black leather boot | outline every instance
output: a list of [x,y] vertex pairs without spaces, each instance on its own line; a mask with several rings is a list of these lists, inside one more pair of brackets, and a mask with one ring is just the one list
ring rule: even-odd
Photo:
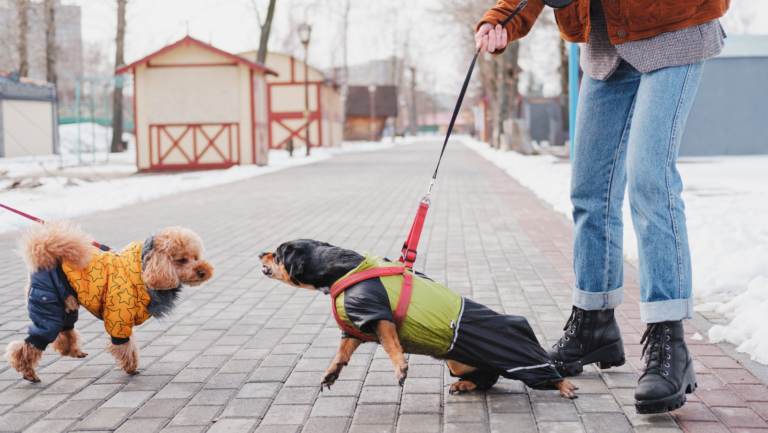
[[685,404],[686,400],[686,394],[692,393],[697,387],[696,379],[691,355],[684,341],[684,332],[682,320],[649,324],[640,343],[645,343],[643,354],[646,364],[644,371],[640,378],[635,393],[635,401],[636,411],[640,414],[662,413],[674,410]]
[[564,328],[565,334],[552,348],[549,352],[550,357],[561,376],[566,377],[578,375],[583,371],[583,366],[594,363],[599,363],[602,369],[620,366],[625,363],[625,358],[623,344],[619,327],[614,317],[614,309],[605,310],[587,311],[574,306],[570,317]]

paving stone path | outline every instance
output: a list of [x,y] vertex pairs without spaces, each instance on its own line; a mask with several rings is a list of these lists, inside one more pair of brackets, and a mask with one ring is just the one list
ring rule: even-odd
[[[690,339],[695,330],[689,326],[688,341],[695,355],[700,388],[684,408],[670,415],[641,416],[634,413],[632,394],[638,375],[641,333],[646,328],[639,320],[637,282],[626,276],[627,296],[618,316],[630,364],[603,372],[591,367],[573,381],[579,388],[579,400],[562,400],[555,391],[534,391],[515,381],[502,380],[490,391],[450,396],[445,387],[453,381],[443,364],[424,356],[409,356],[410,370],[404,389],[397,386],[388,356],[374,344],[363,344],[331,390],[320,393],[319,383],[333,356],[341,334],[331,316],[329,299],[321,294],[276,283],[261,275],[256,253],[274,249],[280,242],[301,237],[314,238],[352,249],[395,257],[409,228],[439,150],[439,143],[426,143],[367,153],[341,155],[323,162],[213,188],[178,195],[76,219],[99,240],[119,248],[165,225],[184,225],[200,233],[217,268],[215,279],[200,288],[186,288],[177,312],[165,322],[153,319],[136,329],[141,348],[140,376],[127,376],[104,350],[107,340],[102,323],[83,310],[77,326],[85,341],[86,359],[63,358],[48,349],[39,370],[42,383],[28,384],[4,362],[0,363],[0,431],[57,432],[61,431],[176,432],[503,432],[666,432],[755,431],[768,428],[768,388],[716,345]],[[527,316],[543,345],[558,339],[570,310],[572,240],[568,223],[499,170],[456,142],[447,153],[424,232],[416,267],[457,292],[499,311]],[[0,346],[24,337],[28,321],[22,293],[26,278],[21,260],[13,251],[19,232],[0,235]]]

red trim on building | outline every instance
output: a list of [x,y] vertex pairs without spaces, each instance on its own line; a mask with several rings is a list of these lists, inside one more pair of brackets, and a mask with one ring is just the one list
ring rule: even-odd
[[[210,169],[217,168],[228,168],[239,164],[241,159],[240,148],[239,123],[217,123],[213,124],[149,125],[150,146],[150,166],[148,170]],[[163,161],[175,148],[187,159],[187,164],[164,164]],[[223,161],[219,163],[201,163],[200,160],[211,148],[220,156]],[[191,157],[184,150],[179,143],[191,131],[194,151]],[[216,144],[216,140],[227,130],[227,145],[230,157],[225,156]],[[161,139],[161,133],[170,140],[172,144],[163,154],[160,147]],[[179,126],[186,127],[178,137],[173,137],[166,128]],[[209,136],[203,128],[205,126],[221,126],[213,137]],[[198,131],[207,142],[201,151],[198,151],[197,140]],[[154,147],[157,151],[157,163],[153,160],[152,155]],[[157,135],[157,140],[153,143],[152,136],[153,128]],[[233,154],[233,145],[237,145],[237,159]],[[236,140],[233,140],[233,125],[235,130]]]
[[[250,61],[238,56],[228,53],[203,42],[195,39],[187,35],[179,41],[126,66],[119,68],[115,71],[115,75],[119,75],[130,71],[140,64],[148,63],[152,59],[160,55],[168,52],[182,45],[194,45],[215,53],[231,60],[237,64],[242,64],[252,69],[260,71],[277,76],[276,72],[259,63]],[[172,67],[177,65],[168,65]]]
[[189,67],[212,66],[234,66],[238,64],[233,62],[209,63],[197,63],[175,64],[152,64],[151,62],[147,62],[147,67],[155,68],[170,67]]
[[252,137],[252,156],[253,164],[257,164],[256,151],[256,115],[255,106],[254,83],[254,79],[253,70],[251,70],[250,73],[249,87],[250,91],[251,123]]

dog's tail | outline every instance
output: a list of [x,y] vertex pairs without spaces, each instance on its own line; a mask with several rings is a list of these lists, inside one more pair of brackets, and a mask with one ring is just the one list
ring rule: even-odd
[[43,269],[51,270],[60,262],[69,262],[75,269],[85,269],[92,255],[92,237],[84,232],[79,226],[67,221],[52,221],[42,225],[36,225],[27,230],[19,244],[21,254],[31,273]]

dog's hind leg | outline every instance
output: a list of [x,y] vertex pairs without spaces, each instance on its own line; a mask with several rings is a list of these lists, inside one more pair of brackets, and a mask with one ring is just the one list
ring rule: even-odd
[[74,296],[70,295],[65,298],[65,316],[62,330],[58,335],[51,348],[63,356],[78,358],[83,358],[88,355],[82,351],[80,343],[80,334],[74,328],[76,321],[77,323],[79,306],[77,299]]
[[83,358],[87,356],[87,353],[83,352],[80,343],[80,334],[74,329],[65,330],[60,333],[52,345],[51,348],[63,356],[78,358]]
[[395,323],[385,320],[379,320],[376,325],[376,333],[382,346],[389,356],[392,362],[396,376],[401,387],[402,387],[407,376],[408,365],[403,354],[403,350],[400,344]]
[[[446,363],[450,370],[453,376],[460,377],[478,370],[474,367],[470,366],[451,360],[446,360]],[[449,391],[451,394],[471,391],[476,389],[477,385],[471,381],[461,380],[451,384]]]
[[321,391],[324,386],[328,386],[329,391],[331,386],[339,377],[339,375],[344,366],[346,366],[355,350],[362,344],[362,341],[356,338],[342,338],[335,357],[329,369],[324,373],[323,380],[321,383]]
[[567,398],[571,399],[578,398],[575,394],[576,387],[567,380],[563,380],[555,383],[555,387],[556,386],[560,392],[561,396]]
[[13,341],[8,345],[4,356],[8,359],[11,366],[22,374],[23,378],[31,382],[41,382],[35,371],[35,368],[41,360],[43,351],[24,341]]

